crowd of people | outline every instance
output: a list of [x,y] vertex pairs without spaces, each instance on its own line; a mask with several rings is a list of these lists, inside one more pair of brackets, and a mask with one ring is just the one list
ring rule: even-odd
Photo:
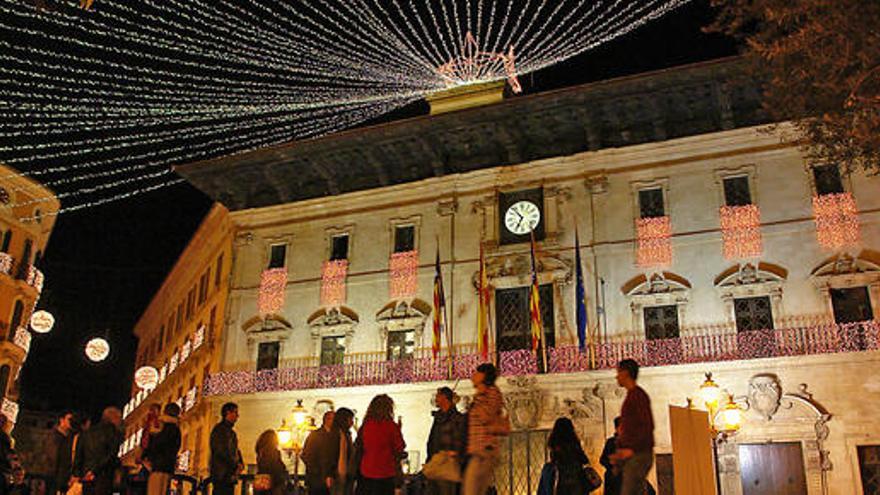
[[[393,495],[404,480],[402,465],[407,454],[399,417],[395,422],[395,403],[388,394],[374,396],[357,431],[353,432],[356,414],[346,407],[325,413],[320,427],[308,435],[300,455],[306,467],[305,482],[308,495]],[[537,495],[587,494],[604,484],[605,495],[643,495],[654,491],[645,480],[653,464],[653,419],[648,395],[637,383],[639,365],[628,358],[617,365],[617,382],[627,391],[619,417],[614,420],[615,436],[607,440],[599,462],[605,469],[604,482],[590,463],[570,418],[557,418],[547,442],[549,459],[542,469]],[[478,366],[471,379],[475,392],[465,413],[457,409],[454,391],[447,387],[437,389],[432,424],[427,441],[427,458],[421,473],[429,495],[486,495],[492,492],[494,473],[499,462],[503,439],[512,431],[501,390],[496,385],[498,374],[494,365],[487,363]],[[118,447],[122,440],[120,411],[112,406],[104,411],[101,422],[90,428],[85,424],[75,427],[72,414],[62,415],[53,437],[55,486],[47,492],[68,495],[110,495],[118,482]],[[180,407],[173,403],[160,410],[154,405],[147,419],[138,459],[147,480],[147,495],[166,495],[174,472],[182,438],[178,422]],[[210,432],[210,483],[214,495],[234,495],[245,468],[235,428],[239,415],[238,405],[229,402],[221,407],[221,419]],[[277,432],[268,429],[259,435],[254,448],[257,460],[253,486],[256,495],[283,495],[289,491],[290,478],[280,452]]]

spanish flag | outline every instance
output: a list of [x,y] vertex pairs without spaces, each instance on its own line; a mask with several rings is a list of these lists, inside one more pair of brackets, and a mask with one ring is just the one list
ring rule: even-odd
[[532,350],[537,351],[543,344],[544,333],[541,315],[539,291],[536,264],[534,235],[532,235],[531,242],[531,271],[532,279],[529,302],[530,314],[530,322],[532,342]]
[[441,338],[444,331],[446,306],[442,277],[440,261],[439,246],[436,253],[433,301],[433,319],[432,350],[433,358],[436,359],[440,353],[441,345]]
[[485,261],[482,243],[480,245],[480,258],[478,296],[479,300],[477,328],[478,351],[482,357],[484,361],[488,361],[489,355],[489,325],[488,321],[489,313],[489,305],[490,291],[487,277]]

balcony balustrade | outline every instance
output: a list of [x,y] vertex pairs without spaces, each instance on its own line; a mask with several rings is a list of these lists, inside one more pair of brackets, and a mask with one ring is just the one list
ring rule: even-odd
[[[632,337],[617,337],[596,345],[583,354],[574,343],[547,348],[547,374],[570,373],[613,368],[620,359],[633,358],[646,367],[777,357],[880,350],[880,320],[843,324],[802,317],[786,319],[775,329],[738,332],[733,324],[712,325],[684,329],[678,338],[648,340]],[[205,395],[221,395],[425,382],[466,379],[483,360],[473,344],[454,346],[452,359],[445,353],[434,360],[430,348],[416,349],[411,357],[389,361],[385,352],[349,354],[341,364],[321,365],[319,358],[300,358],[282,361],[277,369],[254,371],[241,366],[210,375],[204,390]],[[528,349],[498,352],[497,362],[501,376],[539,374],[541,361]]]

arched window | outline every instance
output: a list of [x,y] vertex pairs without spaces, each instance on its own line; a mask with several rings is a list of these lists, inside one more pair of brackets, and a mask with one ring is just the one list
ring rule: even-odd
[[14,309],[10,323],[8,335],[7,334],[8,340],[12,341],[19,326],[21,325],[24,312],[24,304],[19,300],[15,302]]
[[8,385],[11,369],[9,365],[3,365],[0,369],[0,397],[5,397]]

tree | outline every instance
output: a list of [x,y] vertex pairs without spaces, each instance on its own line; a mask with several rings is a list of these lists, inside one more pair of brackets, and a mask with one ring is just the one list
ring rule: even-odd
[[792,120],[797,135],[792,137],[801,142],[809,158],[816,162],[836,163],[849,171],[858,166],[870,173],[880,173],[880,0],[710,0],[719,10],[718,18],[708,30],[728,34],[744,41],[744,54],[757,74],[766,81],[764,89],[764,109],[777,121]]

